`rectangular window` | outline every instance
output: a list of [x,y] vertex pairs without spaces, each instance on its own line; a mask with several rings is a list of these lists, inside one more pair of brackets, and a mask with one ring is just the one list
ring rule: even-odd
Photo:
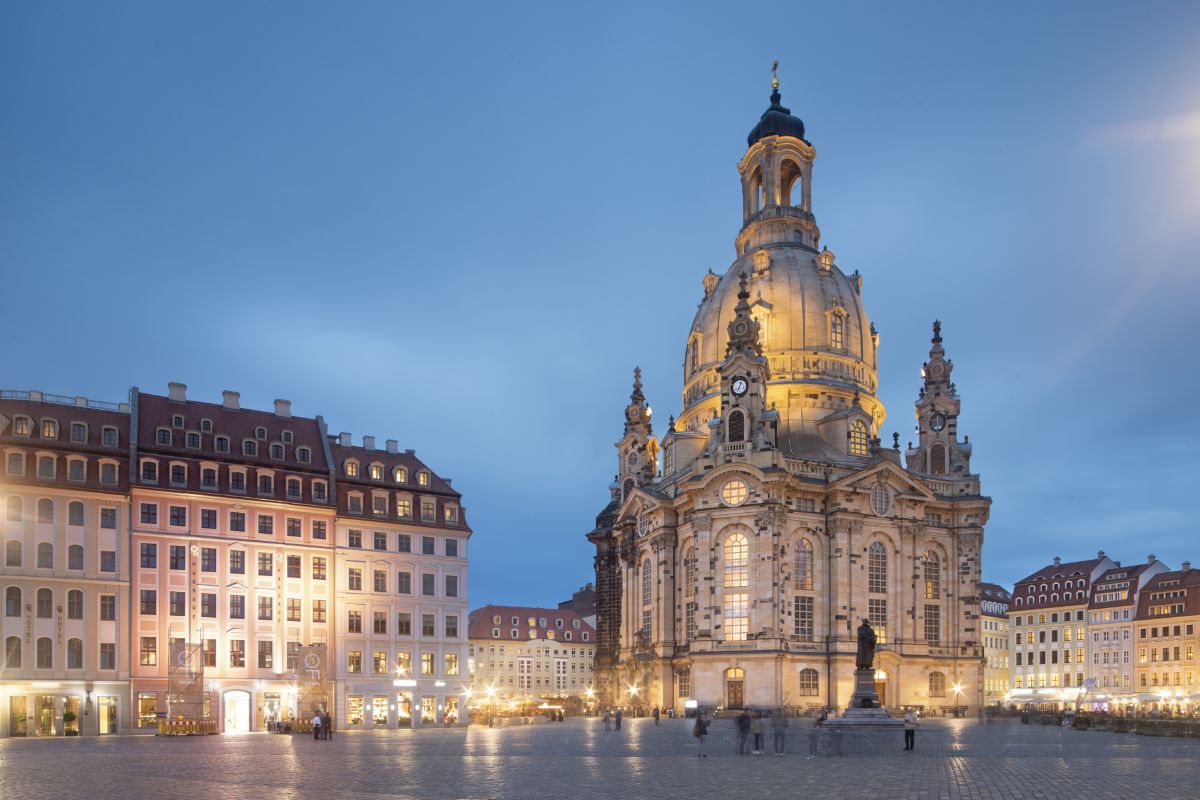
[[868,617],[876,632],[878,643],[882,644],[886,643],[887,617],[887,599],[868,599]]
[[426,573],[422,573],[422,594],[425,596],[435,596],[435,575]]
[[258,553],[257,566],[257,574],[260,576],[269,576],[273,575],[273,564],[274,560],[272,554],[267,552]]
[[444,622],[445,638],[458,638],[458,615],[445,615]]
[[748,633],[748,625],[749,603],[747,594],[727,592],[724,599],[723,617],[724,641],[745,641]]
[[273,516],[264,514],[260,514],[258,517],[258,534],[269,535],[273,534]]
[[99,668],[102,670],[116,670],[116,647],[115,643],[100,643],[100,659]]
[[411,583],[411,572],[397,572],[397,593],[404,594],[412,594]]
[[286,535],[290,537],[301,537],[302,533],[301,526],[301,520],[297,518],[292,518],[288,517],[286,524]]
[[229,666],[232,668],[245,668],[245,641],[238,639],[231,639],[229,642],[230,651],[229,658]]
[[312,578],[315,580],[326,580],[326,557],[313,557],[312,564]]
[[458,539],[449,538],[444,540],[444,548],[445,556],[450,557],[458,557]]
[[326,521],[314,521],[312,524],[312,535],[313,539],[322,540],[326,539],[327,532]]
[[374,550],[387,550],[387,538],[386,533],[378,532],[374,532]]
[[358,568],[348,568],[348,588],[353,591],[362,591],[362,570]]
[[144,589],[140,591],[140,600],[139,605],[140,613],[144,615],[154,615],[157,613],[156,606],[156,590],[148,590]]
[[458,575],[445,575],[445,596],[453,598],[458,596]]
[[260,596],[258,599],[258,620],[270,621],[274,619],[273,608],[273,596]]
[[373,591],[380,593],[386,593],[387,589],[386,584],[386,570],[374,570],[373,577]]
[[[386,674],[388,669],[388,655],[386,651],[375,651],[373,655],[373,673],[378,675]],[[382,717],[386,723],[386,709]],[[386,697],[384,703],[386,706]]]
[[232,574],[245,574],[245,551],[241,550],[231,550],[229,554],[229,572]]
[[154,525],[157,524],[157,504],[143,503],[141,505],[140,519],[142,524]]
[[244,512],[235,512],[230,512],[229,528],[231,532],[245,532],[246,528],[246,516]]
[[362,612],[357,610],[348,610],[347,627],[347,631],[350,633],[362,633]]
[[397,634],[404,636],[411,636],[412,632],[412,617],[411,613],[405,612],[399,612],[397,618]]
[[347,653],[347,672],[351,674],[361,674],[362,670],[362,655],[361,651],[354,650]]
[[286,601],[286,605],[287,621],[292,622],[301,622],[301,599],[290,597]]
[[185,506],[175,506],[173,505],[169,507],[169,524],[173,526],[180,527],[186,526],[187,510]]
[[99,619],[103,621],[111,621],[116,619],[116,596],[109,594],[103,594],[99,596]]
[[387,516],[387,500],[386,496],[382,496],[374,495],[372,498],[372,511],[375,516]]
[[201,549],[201,564],[200,568],[202,572],[217,572],[217,552],[216,548],[210,548],[206,547]]
[[940,640],[940,608],[938,605],[926,604],[924,608],[924,635],[926,643],[937,644]]
[[202,655],[204,668],[215,668],[217,655],[217,639],[204,639],[202,643]]
[[229,615],[231,619],[245,619],[245,595],[229,595]]
[[169,569],[174,570],[186,570],[186,547],[182,545],[169,545]]
[[[444,655],[444,675],[449,676],[455,676],[459,675],[459,666],[458,655],[453,653],[448,653]],[[565,672],[563,686],[555,688],[565,689]],[[562,661],[565,667],[565,660]]]
[[387,635],[387,612],[374,611],[373,614],[373,630],[374,634]]
[[139,662],[141,666],[157,666],[157,641],[156,637],[146,637],[144,636],[140,638],[140,653]]
[[216,593],[201,593],[201,617],[214,618],[217,616],[217,597]]
[[794,633],[801,641],[812,642],[814,634],[814,613],[813,598],[809,596],[799,596],[794,598]]
[[435,541],[433,537],[422,537],[422,555],[435,555]]
[[169,612],[170,616],[186,616],[186,596],[185,592],[179,591],[169,591]]
[[348,547],[353,548],[362,548],[362,534],[361,530],[350,529],[348,532]]
[[397,498],[396,503],[397,517],[402,518],[408,518],[412,516],[412,504],[410,499],[405,499]]
[[100,528],[105,529],[116,529],[117,525],[117,513],[115,508],[102,508],[100,511]]
[[422,637],[427,637],[431,638],[436,636],[436,616],[433,614],[422,614]]
[[421,658],[421,674],[428,676],[434,674],[434,653],[422,653]]
[[140,566],[143,568],[156,568],[157,564],[157,545],[153,543],[140,543]]
[[398,534],[398,551],[402,553],[412,553],[411,537],[409,534]]
[[213,509],[201,509],[200,525],[201,529],[210,530],[215,530],[217,527],[217,512]]
[[301,557],[298,555],[287,555],[287,578],[301,578]]
[[288,641],[286,644],[286,658],[285,663],[287,672],[295,672],[299,664],[299,655],[301,643],[297,641]]
[[273,665],[273,641],[269,640],[261,640],[257,643],[258,649],[258,668],[263,669],[272,669]]
[[324,623],[327,621],[326,616],[326,600],[313,600],[313,623]]

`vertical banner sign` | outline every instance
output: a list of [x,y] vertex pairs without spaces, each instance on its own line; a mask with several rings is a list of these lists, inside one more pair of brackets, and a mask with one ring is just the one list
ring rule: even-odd
[[168,657],[168,707],[171,717],[195,720],[203,718],[203,704],[204,698],[202,645],[185,642],[174,642],[169,645]]
[[328,668],[328,656],[327,645],[322,643],[300,647],[297,663],[296,683],[297,687],[297,714],[301,718],[311,717],[313,713],[320,709],[332,711],[328,696],[327,684]]

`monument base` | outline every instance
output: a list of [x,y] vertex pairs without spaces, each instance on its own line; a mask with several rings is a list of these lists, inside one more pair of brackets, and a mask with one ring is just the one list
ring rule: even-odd
[[873,670],[858,669],[855,674],[855,690],[848,707],[839,718],[828,720],[824,725],[825,729],[818,743],[818,754],[825,756],[875,755],[895,747],[903,739],[898,735],[904,724],[903,719],[893,718],[880,704],[875,687]]

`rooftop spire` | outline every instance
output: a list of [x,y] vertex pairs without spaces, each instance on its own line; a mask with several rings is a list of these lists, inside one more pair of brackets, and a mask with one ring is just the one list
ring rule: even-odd
[[640,404],[644,403],[645,399],[644,395],[642,391],[641,374],[640,367],[635,367],[633,389],[630,398],[633,403]]
[[739,291],[737,295],[738,301],[735,307],[735,318],[729,323],[726,355],[737,350],[745,350],[755,356],[761,356],[762,352],[761,344],[759,340],[759,324],[750,313],[750,305],[748,301],[750,294],[748,290],[746,272],[742,271],[739,276]]
[[774,60],[771,68],[772,76],[771,84],[773,91],[771,97],[772,106],[779,106],[781,101],[781,96],[779,92],[779,81],[777,73],[779,64],[779,60]]

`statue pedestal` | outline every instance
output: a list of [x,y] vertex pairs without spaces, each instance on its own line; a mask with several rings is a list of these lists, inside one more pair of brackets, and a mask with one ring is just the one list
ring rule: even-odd
[[903,728],[903,719],[894,718],[880,705],[875,687],[873,670],[858,669],[855,674],[855,690],[849,706],[839,718],[828,720],[825,724],[818,745],[818,754],[825,756],[871,756],[890,751],[903,744],[900,732]]

